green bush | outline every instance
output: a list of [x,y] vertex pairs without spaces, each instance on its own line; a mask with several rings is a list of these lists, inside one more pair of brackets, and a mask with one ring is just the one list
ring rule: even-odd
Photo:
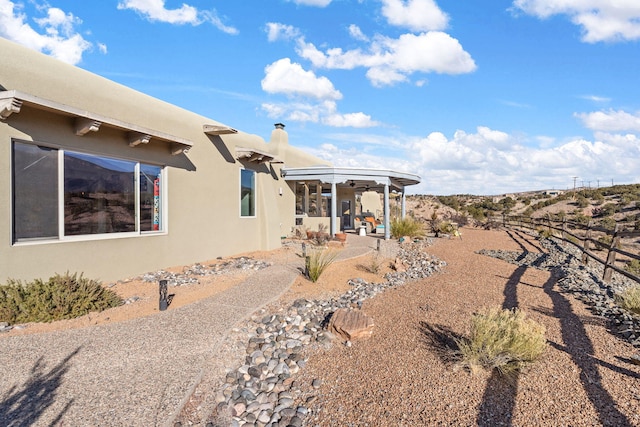
[[616,294],[615,298],[618,303],[623,308],[637,314],[640,314],[640,286],[635,285],[626,289],[620,294]]
[[305,261],[306,265],[305,270],[306,277],[310,280],[315,283],[326,269],[330,265],[334,262],[338,254],[336,251],[328,250],[321,250],[315,249],[310,252]]
[[391,222],[390,229],[391,237],[398,238],[406,236],[411,237],[420,237],[424,235],[424,230],[422,224],[417,221],[411,217],[406,217],[403,219],[393,219]]
[[496,308],[491,308],[473,315],[472,319],[470,339],[456,339],[458,347],[457,354],[460,360],[459,365],[475,373],[479,368],[496,369],[503,375],[511,375],[520,371],[523,367],[539,358],[546,348],[545,330],[544,326],[532,320],[526,318],[525,313],[517,309],[511,310]]
[[0,321],[10,323],[47,322],[78,317],[91,312],[102,311],[108,308],[122,305],[122,299],[114,292],[101,286],[99,282],[85,278],[81,275],[66,273],[62,275],[57,274],[45,282],[39,279],[26,284],[15,280],[9,280],[7,285],[0,286]]

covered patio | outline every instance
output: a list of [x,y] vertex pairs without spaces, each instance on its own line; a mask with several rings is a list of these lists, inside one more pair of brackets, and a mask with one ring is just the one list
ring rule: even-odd
[[[381,169],[352,168],[317,166],[300,168],[282,168],[281,173],[285,180],[293,186],[296,194],[296,215],[301,216],[312,214],[317,217],[330,217],[330,235],[334,237],[340,228],[344,229],[351,228],[356,206],[356,194],[371,191],[383,194],[383,212],[384,238],[390,239],[390,192],[400,193],[402,219],[406,216],[405,187],[420,183],[420,177],[414,174]],[[330,199],[330,205],[323,209],[323,197]],[[338,215],[342,226],[338,226]],[[340,200],[340,209],[337,208]]]

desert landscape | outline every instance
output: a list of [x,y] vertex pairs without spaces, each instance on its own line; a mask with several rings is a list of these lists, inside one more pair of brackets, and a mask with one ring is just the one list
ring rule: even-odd
[[[175,426],[278,425],[338,426],[495,425],[541,426],[640,425],[640,408],[638,350],[612,327],[612,320],[594,312],[577,291],[566,284],[571,270],[559,271],[556,264],[574,265],[576,257],[543,244],[533,235],[518,231],[482,227],[482,223],[471,220],[458,228],[461,236],[443,235],[436,239],[430,234],[408,253],[426,254],[429,273],[416,280],[404,279],[372,294],[376,297],[353,297],[348,307],[363,312],[373,323],[370,336],[351,340],[327,334],[323,328],[312,329],[313,320],[304,320],[293,328],[310,337],[303,346],[287,353],[288,374],[280,377],[271,391],[261,390],[259,376],[245,381],[242,370],[280,358],[273,348],[250,346],[250,342],[269,333],[271,319],[283,318],[280,333],[288,338],[295,318],[312,319],[308,313],[330,301],[329,306],[354,293],[354,279],[364,290],[387,282],[402,264],[409,271],[410,260],[397,254],[413,242],[395,242],[382,254],[371,253],[332,263],[315,283],[300,274],[285,294],[230,331],[217,355],[224,370],[208,376],[198,385],[173,421]],[[169,287],[171,298],[170,310],[206,299],[239,284],[268,266],[300,263],[302,240],[286,239],[281,249],[175,267],[103,285],[117,292],[126,303],[121,306],[69,320],[21,325],[1,334],[0,338],[82,328],[158,315],[158,277],[168,277],[176,282]],[[472,373],[458,365],[451,352],[456,340],[468,335],[471,316],[485,307],[518,308],[545,327],[547,347],[541,358],[514,377],[502,377],[494,369]],[[437,197],[414,196],[409,199],[409,212],[426,224],[430,221],[456,221],[461,212],[442,203]],[[557,203],[543,214],[571,211],[574,199]],[[543,265],[538,257],[554,252],[553,262]],[[511,261],[486,254],[513,253]],[[339,252],[349,245],[333,243],[332,249]],[[624,215],[638,215],[627,207]],[[518,265],[512,260],[525,259]]]

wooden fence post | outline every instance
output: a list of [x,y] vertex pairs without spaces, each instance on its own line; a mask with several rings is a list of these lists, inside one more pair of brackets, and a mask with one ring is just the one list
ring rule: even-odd
[[562,220],[562,229],[561,236],[564,241],[566,238],[566,217],[563,217]]
[[608,252],[607,259],[604,270],[603,281],[607,283],[611,280],[613,269],[609,267],[616,265],[615,264],[615,260],[616,256],[615,248],[619,245],[620,237],[618,234],[619,227],[617,223],[614,230],[612,242]]
[[586,265],[588,264],[588,260],[589,258],[587,254],[587,253],[590,249],[591,229],[592,220],[589,220],[586,231],[583,244],[583,248],[582,263]]

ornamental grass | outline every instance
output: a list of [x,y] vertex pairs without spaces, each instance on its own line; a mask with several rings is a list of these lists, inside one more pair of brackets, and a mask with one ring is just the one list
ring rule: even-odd
[[411,217],[406,217],[402,219],[392,219],[390,226],[390,232],[392,237],[397,238],[407,236],[412,238],[415,237],[420,237],[424,236],[424,228],[422,224]]
[[527,365],[538,359],[543,353],[546,348],[545,330],[544,326],[532,320],[528,319],[523,311],[516,309],[512,310],[497,308],[490,308],[478,313],[474,314],[472,318],[470,338],[456,339],[458,347],[456,351],[459,366],[469,370],[473,373],[482,368],[490,370],[496,369],[500,374],[511,376],[519,372]]
[[315,283],[326,269],[334,262],[338,254],[336,251],[324,249],[313,249],[307,256],[305,262],[305,274],[308,279]]
[[615,299],[620,306],[625,309],[636,314],[640,314],[640,286],[632,286],[626,289],[619,294],[615,294]]

